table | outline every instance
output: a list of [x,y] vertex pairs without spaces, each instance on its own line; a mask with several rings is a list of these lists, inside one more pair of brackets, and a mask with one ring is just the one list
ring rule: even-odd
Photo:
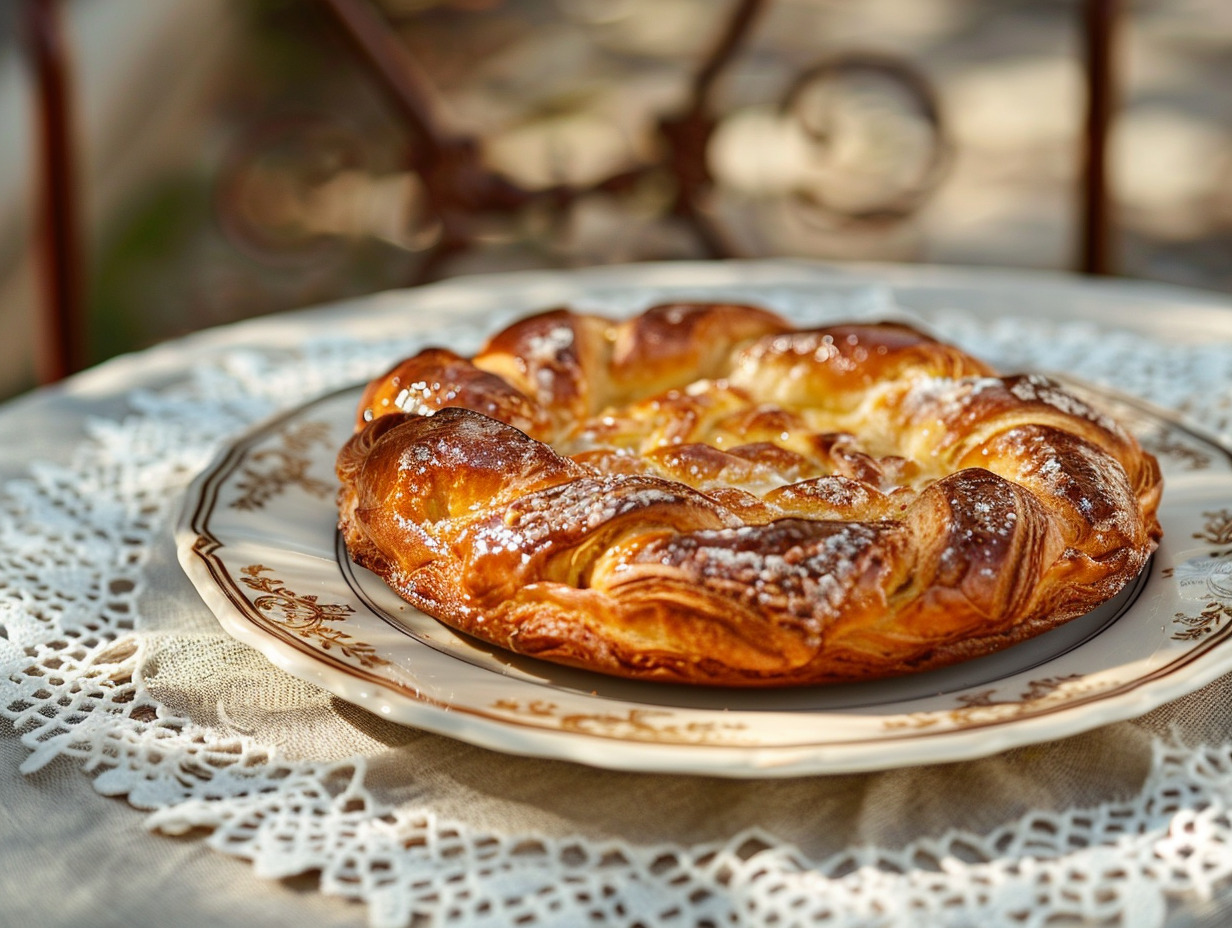
[[0,925],[349,924],[750,924],[891,925],[1042,924],[1049,916],[1140,926],[1222,924],[1232,907],[1232,730],[1227,676],[1143,716],[1061,739],[961,761],[864,773],[763,779],[641,773],[500,753],[384,721],[286,673],[224,633],[178,566],[172,532],[185,486],[213,455],[254,423],[332,388],[368,377],[427,339],[470,348],[501,319],[568,301],[621,312],[670,296],[750,298],[786,311],[824,316],[908,313],[1006,368],[1053,366],[1175,409],[1224,440],[1232,439],[1232,302],[1178,289],[1019,272],[821,265],[787,261],[660,265],[472,278],[236,324],[116,360],[0,409],[0,711]]

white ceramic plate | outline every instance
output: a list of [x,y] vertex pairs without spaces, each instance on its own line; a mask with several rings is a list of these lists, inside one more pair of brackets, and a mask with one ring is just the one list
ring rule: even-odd
[[1132,587],[1098,611],[1006,651],[944,670],[884,682],[771,691],[696,688],[622,681],[504,653],[451,631],[394,596],[377,577],[349,563],[336,531],[334,455],[351,431],[359,387],[316,400],[259,427],[226,449],[190,488],[177,535],[181,564],[226,629],[288,671],[384,717],[501,751],[565,759],[609,768],[753,777],[860,771],[972,758],[1020,745],[1058,738],[1146,712],[1232,669],[1232,453],[1162,412],[1101,390],[1087,394],[1121,419],[1159,455],[1167,478],[1161,513],[1166,538],[1149,567]]

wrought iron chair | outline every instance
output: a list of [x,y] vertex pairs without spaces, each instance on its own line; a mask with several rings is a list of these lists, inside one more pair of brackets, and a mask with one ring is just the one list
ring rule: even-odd
[[[716,129],[714,87],[739,53],[770,0],[737,0],[713,46],[694,71],[683,107],[660,118],[657,127],[664,163],[621,171],[584,188],[564,186],[530,190],[489,169],[481,159],[479,139],[445,130],[429,83],[412,54],[370,0],[319,0],[401,117],[413,141],[414,170],[422,181],[428,207],[443,231],[424,267],[429,269],[449,255],[472,246],[467,218],[476,214],[514,212],[536,202],[558,210],[595,191],[620,192],[647,170],[668,170],[676,182],[672,212],[692,230],[705,253],[715,257],[735,256],[737,249],[702,205],[713,182],[707,163],[707,147]],[[40,179],[40,248],[44,261],[42,307],[43,348],[39,371],[41,380],[52,382],[84,367],[83,252],[76,182],[77,154],[73,140],[73,97],[59,0],[24,0],[22,9],[37,100]],[[1114,40],[1121,9],[1119,0],[1084,0],[1082,24],[1087,98],[1084,138],[1080,153],[1079,244],[1075,268],[1092,275],[1113,273],[1106,154],[1116,95]],[[933,134],[934,153],[915,183],[873,207],[887,215],[908,215],[938,183],[948,148],[940,112],[928,82],[906,62],[874,56],[849,54],[832,57],[800,77],[784,98],[787,106],[806,85],[846,71],[878,71],[889,75],[911,94]]]

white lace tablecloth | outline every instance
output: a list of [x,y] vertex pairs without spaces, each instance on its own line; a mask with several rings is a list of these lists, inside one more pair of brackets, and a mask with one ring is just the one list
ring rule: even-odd
[[626,313],[667,297],[751,299],[804,320],[908,313],[1005,369],[1057,369],[1149,399],[1232,441],[1232,303],[1183,291],[1042,275],[885,268],[837,269],[787,262],[657,266],[470,279],[232,326],[121,359],[0,409],[0,758],[0,925],[355,925],[632,926],[1167,925],[1220,924],[1232,909],[1232,680],[1225,678],[1136,720],[971,761],[864,774],[763,780],[617,772],[554,760],[508,756],[384,721],[284,672],[224,633],[178,566],[172,533],[186,485],[222,447],[256,422],[335,387],[365,378],[429,340],[466,350],[511,316],[565,302]]

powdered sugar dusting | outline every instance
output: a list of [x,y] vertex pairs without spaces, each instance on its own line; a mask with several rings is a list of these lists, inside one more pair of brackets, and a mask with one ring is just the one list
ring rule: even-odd
[[714,526],[733,524],[736,520],[730,513],[686,487],[653,477],[637,475],[598,475],[583,477],[520,497],[501,512],[484,519],[467,532],[471,546],[481,542],[487,549],[497,552],[518,550],[535,557],[551,549],[561,549],[584,543],[593,534],[624,518],[643,514],[653,507],[668,507],[675,522],[690,523],[679,514],[684,511],[695,513],[692,524]]
[[1025,402],[1041,402],[1053,407],[1068,415],[1094,422],[1104,429],[1117,435],[1124,434],[1121,426],[1114,420],[1063,388],[1054,381],[1040,375],[1033,374],[1016,379],[1010,388],[1012,394]]
[[[433,481],[450,482],[450,476],[486,471],[500,475],[505,483],[516,487],[527,475],[547,469],[559,470],[563,476],[576,476],[583,472],[579,466],[555,454],[550,447],[529,437],[517,429],[500,421],[469,410],[451,407],[425,418],[409,421],[403,428],[417,428],[417,435],[403,446],[398,459],[399,472]],[[490,506],[494,500],[484,497],[474,501],[473,508]]]
[[827,620],[840,613],[855,583],[864,574],[868,560],[889,528],[854,522],[840,523],[787,519],[772,523],[682,535],[638,552],[638,560],[682,569],[703,586],[730,597],[768,615],[807,622],[818,636]]
[[573,345],[575,338],[573,329],[568,324],[561,324],[553,327],[544,332],[535,334],[527,338],[525,344],[525,356],[527,360],[542,364],[556,362],[564,352]]

